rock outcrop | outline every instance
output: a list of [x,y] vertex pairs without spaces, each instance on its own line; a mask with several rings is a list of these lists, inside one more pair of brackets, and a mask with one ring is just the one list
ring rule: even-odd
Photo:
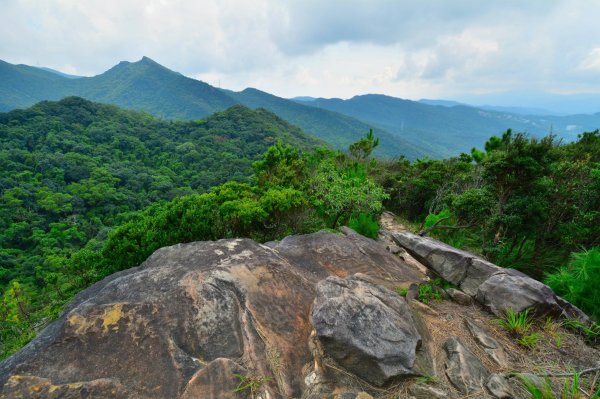
[[[306,389],[305,378],[311,371],[315,360],[308,344],[313,328],[310,317],[318,282],[330,276],[341,278],[361,273],[380,285],[389,287],[420,282],[423,276],[373,241],[358,235],[341,236],[329,233],[317,233],[312,235],[288,237],[270,248],[247,239],[236,239],[175,245],[158,250],[139,267],[114,274],[79,294],[60,318],[17,354],[0,364],[0,385],[4,385],[1,397],[29,397],[48,397],[35,390],[57,387],[67,396],[80,397],[82,386],[99,398],[125,397],[132,398],[190,398],[200,391],[203,398],[223,398],[239,381],[235,374],[243,375],[261,382],[261,389],[272,397],[301,397]],[[409,367],[409,358],[401,360]]]
[[[529,372],[545,366],[528,360],[526,350],[517,346],[513,339],[492,323],[490,312],[500,313],[510,304],[516,310],[529,305],[544,314],[568,313],[583,318],[579,310],[520,273],[500,268],[479,258],[430,239],[399,232],[385,232],[381,244],[345,229],[345,236],[329,233],[292,236],[262,245],[245,238],[183,244],[159,249],[138,267],[116,273],[77,295],[61,316],[18,353],[0,363],[0,398],[131,398],[135,399],[256,398],[354,399],[412,395],[418,398],[459,397],[476,393],[477,397],[520,397],[505,377],[507,371]],[[545,359],[553,363],[589,368],[600,353],[575,336],[567,351],[554,348],[550,340],[543,340]],[[447,291],[452,300],[419,302],[419,287],[428,281],[427,267],[461,288]]]
[[578,319],[585,324],[591,324],[591,320],[578,308],[554,294],[550,288],[543,284],[514,269],[506,269],[493,264],[468,252],[460,250],[434,239],[407,232],[398,232],[391,235],[394,241],[436,274],[446,280],[458,286],[462,291],[471,296],[497,316],[503,316],[508,308],[518,313],[528,308],[538,316],[552,315]]

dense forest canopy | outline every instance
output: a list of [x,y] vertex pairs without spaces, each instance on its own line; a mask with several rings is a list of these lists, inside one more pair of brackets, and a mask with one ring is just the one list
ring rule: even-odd
[[114,272],[138,265],[158,248],[182,242],[247,236],[261,242],[280,239],[287,235],[335,228],[347,224],[368,237],[377,238],[377,217],[384,207],[397,213],[417,230],[479,254],[501,265],[516,268],[547,282],[559,293],[597,318],[600,300],[595,288],[600,281],[600,132],[583,133],[575,143],[564,144],[550,136],[540,140],[509,131],[486,142],[483,149],[446,160],[377,160],[372,153],[380,144],[372,131],[351,146],[346,153],[317,146],[321,143],[264,110],[253,111],[238,105],[198,122],[169,122],[72,97],[59,102],[43,102],[27,110],[0,114],[1,211],[0,216],[0,287],[3,299],[0,305],[1,356],[6,356],[17,350],[58,314],[74,294]]
[[144,208],[153,203],[172,199],[187,194],[198,193],[230,180],[247,182],[252,172],[251,164],[270,146],[280,140],[305,149],[323,144],[268,112],[236,106],[200,121],[180,122],[162,121],[145,114],[133,112],[73,97],[57,102],[43,102],[27,110],[18,110],[0,115],[0,288],[4,288],[14,278],[36,282],[36,270],[45,268],[53,257],[66,256],[95,237],[103,237],[109,227],[127,220],[130,212]]

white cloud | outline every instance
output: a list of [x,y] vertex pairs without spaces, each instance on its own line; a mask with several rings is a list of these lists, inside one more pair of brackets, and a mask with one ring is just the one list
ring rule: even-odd
[[52,67],[66,72],[90,75],[100,73],[122,60],[134,61],[146,55],[172,69],[226,88],[239,89],[251,86],[285,96],[306,95],[348,97],[356,94],[375,92],[410,98],[454,96],[464,94],[517,90],[541,90],[577,92],[600,91],[600,26],[595,19],[600,13],[600,3],[582,0],[481,2],[476,0],[424,0],[418,3],[400,0],[255,0],[251,2],[242,0],[3,0],[0,16],[0,58],[9,62]]
[[591,50],[588,55],[581,63],[578,68],[584,71],[600,72],[600,47],[596,47]]

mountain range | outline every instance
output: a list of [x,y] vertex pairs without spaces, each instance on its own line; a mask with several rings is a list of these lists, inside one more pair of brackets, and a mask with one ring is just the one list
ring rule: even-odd
[[551,133],[570,141],[579,133],[600,128],[600,114],[559,116],[555,115],[526,115],[527,109],[485,107],[479,108],[459,103],[437,100],[414,101],[376,94],[360,95],[347,100],[305,97],[285,99],[254,88],[248,88],[239,92],[217,88],[164,67],[146,56],[136,62],[121,62],[102,74],[92,77],[78,77],[53,70],[22,65],[15,65],[0,61],[0,111],[29,107],[40,100],[58,100],[67,96],[79,96],[98,102],[114,104],[125,108],[144,111],[161,118],[191,120],[200,119],[238,104],[253,108],[263,108],[338,148],[346,148],[373,128],[381,143],[375,155],[387,157],[405,156],[410,159],[423,157],[442,158],[469,151],[471,147],[481,147],[491,135],[497,135],[509,128],[539,136]]

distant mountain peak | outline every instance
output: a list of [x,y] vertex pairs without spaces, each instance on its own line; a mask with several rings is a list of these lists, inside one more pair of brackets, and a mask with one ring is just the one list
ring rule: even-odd
[[163,66],[161,65],[152,59],[146,56],[143,56],[140,61],[139,61],[136,63],[149,64],[158,65]]

